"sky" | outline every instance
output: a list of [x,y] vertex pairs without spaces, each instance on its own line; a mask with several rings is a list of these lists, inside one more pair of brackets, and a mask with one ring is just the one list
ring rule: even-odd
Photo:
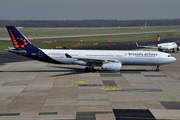
[[180,0],[0,0],[0,20],[90,20],[99,19],[112,20],[110,19],[117,20],[132,20],[155,19],[173,19],[180,18]]

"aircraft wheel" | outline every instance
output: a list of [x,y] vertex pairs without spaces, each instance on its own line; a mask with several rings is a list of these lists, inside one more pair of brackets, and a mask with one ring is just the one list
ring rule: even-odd
[[158,73],[159,69],[159,65],[158,64],[156,70]]
[[158,50],[161,52],[164,50],[160,49]]
[[87,67],[84,69],[88,72],[95,72],[95,69],[93,67],[91,71],[89,67]]
[[88,72],[90,72],[90,71],[89,67],[87,67],[84,69]]
[[95,70],[96,69],[92,68],[92,72],[95,72]]
[[89,68],[90,67],[86,67],[85,69],[88,73],[90,71]]

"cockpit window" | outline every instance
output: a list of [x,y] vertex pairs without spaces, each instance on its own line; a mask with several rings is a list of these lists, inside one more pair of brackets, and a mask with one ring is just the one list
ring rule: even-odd
[[173,57],[170,55],[168,55],[168,57]]

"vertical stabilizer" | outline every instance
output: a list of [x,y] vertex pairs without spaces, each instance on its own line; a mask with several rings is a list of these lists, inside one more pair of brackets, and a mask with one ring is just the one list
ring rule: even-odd
[[8,31],[12,41],[15,48],[16,49],[20,49],[18,50],[25,49],[38,49],[34,46],[33,46],[31,42],[18,30],[13,26],[6,26],[6,27]]
[[12,41],[15,48],[16,49],[10,49],[7,51],[14,53],[22,55],[30,58],[33,59],[45,62],[55,63],[59,63],[57,64],[61,63],[51,58],[40,49],[36,47],[33,45],[32,44],[22,33],[13,26],[6,26],[6,27],[8,31]]
[[157,34],[158,45],[159,44],[161,44],[161,42],[159,34]]

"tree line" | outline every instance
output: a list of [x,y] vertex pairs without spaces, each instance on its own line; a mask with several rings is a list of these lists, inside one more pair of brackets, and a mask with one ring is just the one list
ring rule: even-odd
[[119,27],[117,26],[123,27],[144,26],[146,22],[147,27],[148,26],[158,26],[175,25],[180,25],[180,18],[178,19],[167,19],[149,20],[0,20],[0,27],[4,27],[7,25],[12,25],[18,27]]

